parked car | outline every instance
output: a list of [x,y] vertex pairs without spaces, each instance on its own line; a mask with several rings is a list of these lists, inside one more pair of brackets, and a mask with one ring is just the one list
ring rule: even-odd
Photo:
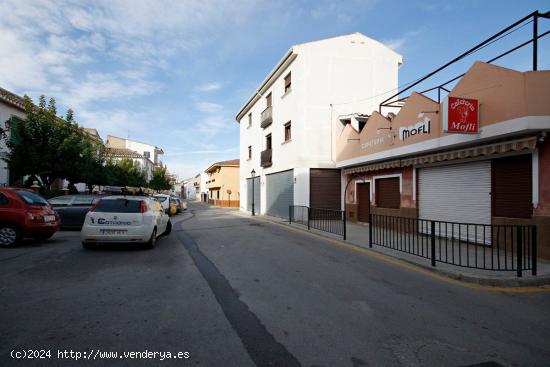
[[17,188],[2,187],[0,190],[0,247],[7,247],[17,245],[24,237],[30,237],[41,240],[46,240],[59,230],[60,224],[60,219],[51,206],[43,197],[29,190]]
[[100,198],[105,196],[99,195],[65,195],[48,199],[49,202],[60,217],[61,223],[61,228],[81,228],[84,222],[86,214],[90,209]]
[[175,205],[177,212],[177,213],[181,213],[182,211],[187,209],[187,206],[185,202],[178,197],[176,196],[171,196],[170,199],[171,203]]
[[160,202],[164,209],[166,214],[173,215],[177,210],[177,209],[170,199],[171,197],[170,195],[162,194],[158,194],[154,195],[155,200],[156,199]]
[[81,234],[82,245],[86,248],[92,248],[99,243],[120,243],[124,242],[146,244],[148,248],[154,248],[158,236],[170,233],[172,225],[168,216],[159,202],[151,197],[137,196],[108,196],[100,199],[90,210],[86,215]]

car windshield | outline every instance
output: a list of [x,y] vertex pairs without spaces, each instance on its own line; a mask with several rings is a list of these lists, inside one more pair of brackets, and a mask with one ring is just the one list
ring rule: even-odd
[[155,196],[155,200],[156,199],[160,202],[162,203],[163,202],[166,200],[166,197],[160,196]]
[[172,198],[171,197],[170,202],[174,204],[178,204],[179,200],[175,198]]
[[130,200],[122,198],[118,199],[104,199],[100,200],[94,211],[96,212],[111,213],[139,213],[141,208],[141,200]]
[[21,191],[17,191],[17,193],[27,204],[32,205],[43,206],[47,206],[49,205],[47,201],[45,199],[38,195],[32,192],[28,191],[20,190]]

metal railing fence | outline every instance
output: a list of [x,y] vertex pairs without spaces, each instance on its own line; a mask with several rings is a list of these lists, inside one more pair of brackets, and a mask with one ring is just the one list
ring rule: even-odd
[[343,239],[346,240],[346,224],[345,211],[319,208],[312,208],[305,206],[289,206],[289,223],[296,223],[307,226],[308,230],[311,228],[330,233],[343,236]]

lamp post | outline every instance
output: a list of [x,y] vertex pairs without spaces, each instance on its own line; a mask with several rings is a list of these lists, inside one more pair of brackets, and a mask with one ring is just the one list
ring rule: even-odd
[[255,187],[254,178],[256,173],[254,169],[251,171],[252,183],[252,216],[255,216],[255,205],[254,207],[255,202],[254,197],[255,199],[254,192],[254,185]]

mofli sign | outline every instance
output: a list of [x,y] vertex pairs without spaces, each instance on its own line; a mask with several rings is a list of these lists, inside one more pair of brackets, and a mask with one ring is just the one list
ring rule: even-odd
[[450,133],[478,133],[479,129],[479,107],[478,100],[465,98],[454,97],[448,96],[443,103],[443,131]]

